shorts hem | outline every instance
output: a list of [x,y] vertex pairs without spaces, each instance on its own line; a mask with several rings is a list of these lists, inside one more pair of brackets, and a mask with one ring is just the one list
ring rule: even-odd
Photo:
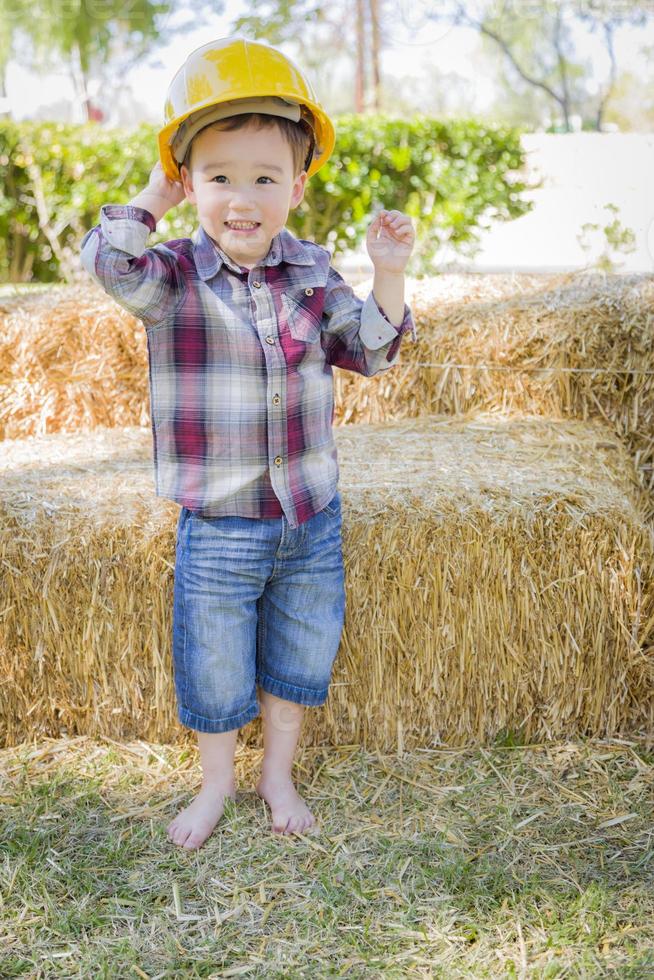
[[267,692],[288,701],[308,706],[320,706],[326,701],[328,693],[328,687],[317,690],[298,686],[273,678],[265,673],[257,675],[256,682]]
[[219,733],[240,728],[259,715],[260,709],[257,701],[245,710],[237,714],[223,718],[213,719],[196,714],[185,708],[178,708],[178,716],[180,723],[197,731],[208,733]]

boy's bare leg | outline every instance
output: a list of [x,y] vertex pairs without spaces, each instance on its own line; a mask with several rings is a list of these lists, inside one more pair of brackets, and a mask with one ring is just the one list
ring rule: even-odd
[[261,776],[256,785],[256,792],[270,805],[273,831],[285,833],[302,833],[315,823],[315,818],[296,790],[291,777],[293,759],[301,728],[305,706],[279,698],[260,688],[259,694],[263,724],[264,754]]
[[234,770],[234,758],[238,729],[221,733],[197,733],[203,774],[202,788],[191,804],[177,815],[167,828],[167,833],[173,842],[188,849],[198,848],[209,836],[218,822],[223,812],[225,796],[229,796],[234,800],[235,793]]

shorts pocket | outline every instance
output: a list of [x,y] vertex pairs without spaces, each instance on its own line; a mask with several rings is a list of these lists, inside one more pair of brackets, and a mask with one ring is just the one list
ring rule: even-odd
[[341,505],[340,494],[338,490],[328,505],[323,508],[323,511],[332,517],[338,516],[341,510]]

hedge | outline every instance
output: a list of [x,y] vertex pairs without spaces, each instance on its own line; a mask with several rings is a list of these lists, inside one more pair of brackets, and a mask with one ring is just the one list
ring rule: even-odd
[[[521,180],[525,157],[518,128],[487,126],[473,119],[440,120],[420,115],[406,120],[377,115],[360,116],[351,114],[336,118],[337,141],[332,157],[308,183],[301,206],[289,214],[288,226],[297,236],[325,244],[335,255],[356,247],[365,238],[372,207],[398,208],[413,216],[418,242],[406,273],[417,277],[433,271],[434,258],[445,245],[458,254],[472,256],[478,248],[479,230],[492,220],[510,220],[528,212],[533,205],[519,195],[531,186]],[[142,189],[157,158],[156,125],[146,123],[134,130],[106,128],[94,122],[81,125],[48,122],[0,120],[0,281],[71,281],[79,272],[78,244],[85,231],[98,222],[101,204],[127,202]],[[194,207],[185,201],[161,220],[148,243],[189,236],[197,225]]]

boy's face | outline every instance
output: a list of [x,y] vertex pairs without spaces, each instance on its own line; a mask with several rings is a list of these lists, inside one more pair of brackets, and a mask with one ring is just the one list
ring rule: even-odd
[[[284,228],[290,209],[296,207],[302,199],[307,176],[305,171],[295,178],[291,148],[277,127],[257,129],[249,125],[236,131],[219,131],[209,127],[200,132],[193,142],[191,172],[182,166],[181,177],[187,199],[196,206],[200,223],[211,238],[238,264],[252,268],[267,255],[273,237]],[[238,230],[230,226],[232,222],[256,223],[250,230]]]

